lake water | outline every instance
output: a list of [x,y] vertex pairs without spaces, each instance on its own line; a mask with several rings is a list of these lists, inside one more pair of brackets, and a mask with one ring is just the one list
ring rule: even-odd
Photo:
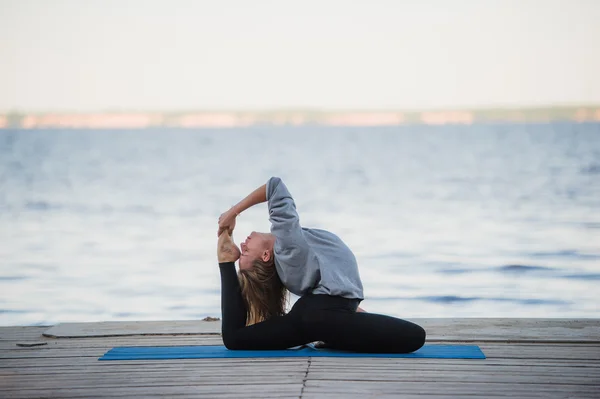
[[[215,247],[218,215],[274,175],[282,178],[294,196],[303,226],[329,229],[343,238],[356,253],[365,289],[364,309],[406,318],[421,317],[600,317],[600,124],[562,124],[368,128],[278,127],[227,129],[117,131],[59,130],[18,131],[0,130],[0,325],[50,324],[73,321],[130,320],[181,320],[220,316],[220,289]],[[270,230],[264,203],[240,215],[234,237],[239,243],[251,230]]]

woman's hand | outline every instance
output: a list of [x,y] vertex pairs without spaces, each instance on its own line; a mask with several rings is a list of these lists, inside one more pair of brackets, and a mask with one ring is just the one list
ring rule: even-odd
[[234,262],[238,260],[241,255],[240,249],[235,245],[231,236],[228,231],[224,231],[218,238],[217,253],[218,261],[219,263]]
[[225,212],[219,217],[218,224],[218,232],[217,234],[219,238],[224,231],[228,231],[230,236],[235,228],[237,213],[232,207],[231,209]]
[[260,203],[267,202],[266,193],[266,184],[263,184],[234,206],[229,210],[221,215],[219,219],[218,237],[223,232],[227,230],[231,233],[235,226],[235,220],[238,215],[251,207]]

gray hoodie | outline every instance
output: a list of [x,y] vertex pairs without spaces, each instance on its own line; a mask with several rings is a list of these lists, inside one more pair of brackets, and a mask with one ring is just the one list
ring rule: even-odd
[[305,228],[301,227],[295,204],[293,199],[287,188],[280,178],[272,176],[266,184],[266,194],[271,225],[271,232],[275,237],[274,252],[277,271],[282,281],[288,290],[296,295],[301,296],[309,293],[329,295],[355,299],[364,299],[362,285],[355,256],[343,241],[333,233],[324,230]]

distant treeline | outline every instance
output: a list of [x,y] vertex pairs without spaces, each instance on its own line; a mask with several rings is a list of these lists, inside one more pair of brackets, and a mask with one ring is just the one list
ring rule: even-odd
[[254,111],[196,110],[173,112],[117,111],[85,112],[20,112],[0,113],[0,128],[135,128],[158,127],[229,127],[271,125],[321,125],[344,126],[385,126],[411,124],[463,124],[501,122],[532,123],[558,121],[575,121],[579,122],[596,121],[600,122],[600,105],[579,106],[518,108],[436,110],[418,111],[383,110],[347,110],[343,111],[293,110]]

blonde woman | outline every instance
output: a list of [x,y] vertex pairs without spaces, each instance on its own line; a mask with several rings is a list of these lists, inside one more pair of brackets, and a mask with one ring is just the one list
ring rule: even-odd
[[[322,340],[330,348],[359,352],[378,353],[410,353],[424,345],[426,333],[419,325],[397,318],[361,311],[359,305],[363,298],[363,288],[355,256],[345,243],[333,233],[324,230],[301,227],[293,198],[281,179],[273,177],[219,217],[218,256],[221,277],[222,301],[222,335],[226,348],[236,350],[265,350],[284,349]],[[238,249],[231,237],[238,215],[253,206],[264,202],[268,203],[269,219],[271,223],[271,233],[252,232]],[[287,290],[300,297],[289,312],[285,314]],[[235,264],[239,259],[239,273],[236,273]]]

